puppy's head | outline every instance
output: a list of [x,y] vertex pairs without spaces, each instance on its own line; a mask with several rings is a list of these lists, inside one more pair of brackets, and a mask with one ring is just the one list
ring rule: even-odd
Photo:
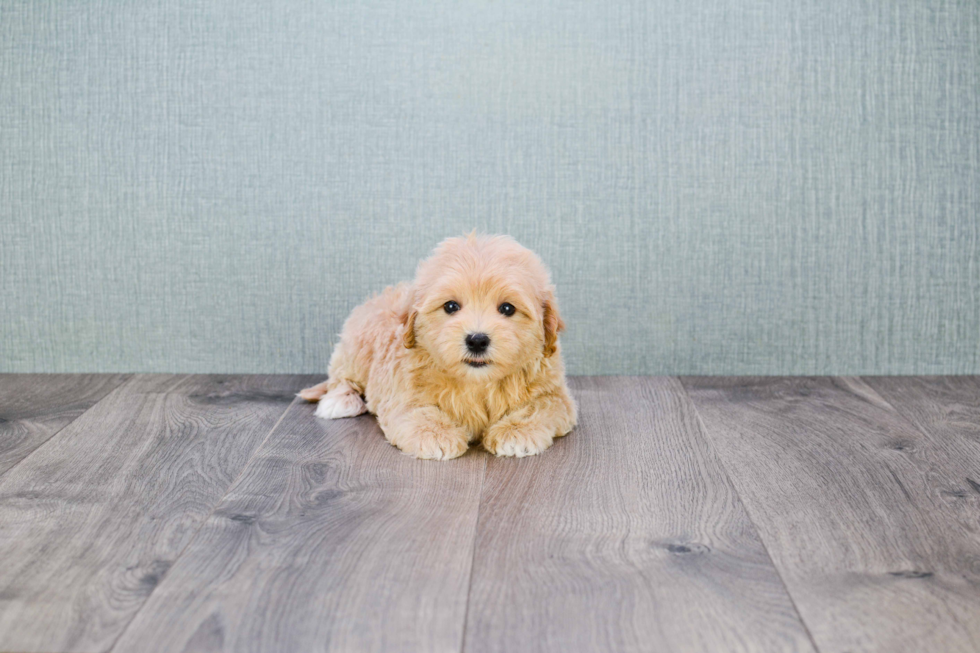
[[430,257],[419,265],[413,286],[414,296],[413,304],[406,316],[405,347],[423,347],[441,368],[454,375],[471,378],[499,378],[519,370],[540,357],[551,357],[556,351],[558,332],[564,328],[558,309],[548,271],[536,255],[507,236],[471,236],[464,238],[453,238],[443,241]]

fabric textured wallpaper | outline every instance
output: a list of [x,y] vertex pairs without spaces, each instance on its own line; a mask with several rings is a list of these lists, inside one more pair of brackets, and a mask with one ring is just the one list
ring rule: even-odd
[[349,309],[383,286],[412,276],[416,262],[442,238],[474,230],[513,234],[550,264],[568,329],[562,340],[571,373],[712,373],[717,374],[980,373],[980,3],[919,0],[572,1],[489,0],[477,2],[382,0],[370,3],[280,0],[0,2],[0,371],[322,372]]

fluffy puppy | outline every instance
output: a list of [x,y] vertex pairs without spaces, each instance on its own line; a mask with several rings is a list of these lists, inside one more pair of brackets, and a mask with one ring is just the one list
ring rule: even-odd
[[330,360],[327,381],[300,392],[301,398],[320,402],[315,415],[329,419],[355,416],[368,411],[376,415],[387,440],[405,453],[424,459],[452,459],[465,453],[472,442],[481,441],[486,450],[498,456],[525,456],[540,453],[575,426],[577,409],[566,384],[558,336],[563,327],[548,271],[538,257],[508,236],[472,236],[443,240],[430,257],[419,264],[414,282],[390,287],[352,311]]

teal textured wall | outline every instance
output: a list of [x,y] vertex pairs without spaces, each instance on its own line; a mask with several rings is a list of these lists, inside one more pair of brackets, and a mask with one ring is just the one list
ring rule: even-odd
[[568,327],[562,343],[572,373],[980,373],[980,2],[970,1],[738,0],[605,2],[382,0],[370,2],[215,0],[0,2],[0,371],[322,372],[346,312],[374,290],[411,276],[417,260],[443,237],[475,229],[509,233],[539,252],[553,270]]

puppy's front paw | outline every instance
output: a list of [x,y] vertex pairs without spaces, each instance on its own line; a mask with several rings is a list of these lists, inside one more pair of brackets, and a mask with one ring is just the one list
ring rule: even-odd
[[483,440],[483,445],[486,450],[496,456],[505,456],[524,457],[538,454],[550,447],[553,442],[554,434],[551,430],[538,425],[522,422],[513,422],[504,420],[493,425],[486,431]]
[[397,445],[404,452],[419,459],[446,460],[456,458],[464,454],[468,449],[468,443],[465,438],[460,439],[452,436],[440,436],[436,437],[425,436]]
[[402,418],[398,423],[383,429],[390,442],[405,453],[421,459],[446,460],[461,456],[468,450],[469,440],[468,433],[435,408],[423,408],[417,410],[406,418]]

